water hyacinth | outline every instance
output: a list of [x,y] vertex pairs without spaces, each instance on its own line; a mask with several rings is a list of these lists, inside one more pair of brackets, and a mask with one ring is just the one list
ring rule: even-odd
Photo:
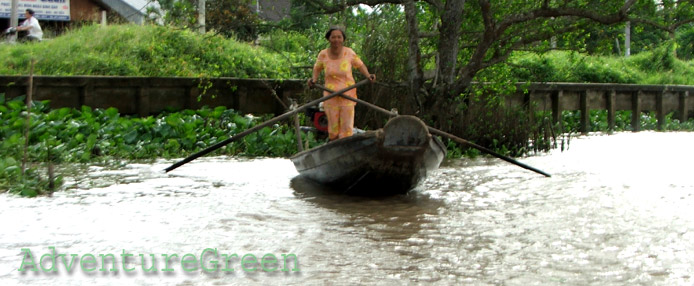
[[[162,113],[156,116],[140,117],[122,116],[116,108],[96,109],[84,106],[80,109],[63,108],[50,110],[47,102],[34,102],[32,109],[27,152],[29,162],[111,164],[115,161],[163,158],[181,158],[202,150],[266,120],[268,116],[245,116],[225,107],[207,108]],[[24,133],[26,110],[23,97],[0,102],[0,152],[3,159],[0,163],[0,192],[10,189],[10,182],[15,182],[21,178],[20,163],[25,142]],[[216,151],[218,155],[263,156],[279,157],[292,155],[298,151],[294,129],[285,124],[276,124],[251,134]],[[311,147],[321,144],[311,133],[303,137]]]

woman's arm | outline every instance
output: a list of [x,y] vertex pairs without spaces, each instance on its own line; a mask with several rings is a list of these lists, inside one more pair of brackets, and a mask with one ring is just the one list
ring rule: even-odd
[[360,72],[372,82],[375,81],[376,76],[374,75],[376,74],[370,74],[366,65],[362,64],[358,69]]
[[320,74],[322,70],[318,65],[315,65],[314,64],[312,77],[308,80],[307,85],[310,87],[312,87],[314,83],[316,83]]

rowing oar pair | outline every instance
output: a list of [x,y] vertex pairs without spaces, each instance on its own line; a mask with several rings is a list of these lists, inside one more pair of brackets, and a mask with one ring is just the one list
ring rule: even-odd
[[[192,155],[172,165],[165,169],[166,172],[173,170],[197,158],[205,155],[230,143],[244,137],[249,134],[276,122],[287,118],[298,112],[302,111],[309,107],[329,99],[339,96],[374,109],[390,116],[397,116],[397,114],[362,100],[350,97],[343,94],[345,92],[370,82],[366,79],[348,87],[337,91],[333,91],[325,87],[318,84],[313,85],[331,94],[314,100],[295,109],[273,118],[263,123],[248,129],[214,145]],[[508,162],[543,175],[549,177],[552,175],[535,168],[517,161],[509,157],[497,153],[491,150],[458,137],[427,125],[430,133],[451,139],[456,142],[479,150],[483,152]]]
[[[475,148],[483,152],[503,160],[521,167],[538,173],[551,178],[551,175],[545,172],[530,166],[517,161],[509,157],[502,155],[484,147],[463,139],[454,135],[440,130],[427,125],[429,132],[444,137],[446,137],[460,144]],[[347,99],[371,108],[390,116],[397,116],[398,114],[382,108],[378,106],[362,100],[340,94],[340,96]],[[313,85],[327,92],[334,92],[331,90],[318,84]]]

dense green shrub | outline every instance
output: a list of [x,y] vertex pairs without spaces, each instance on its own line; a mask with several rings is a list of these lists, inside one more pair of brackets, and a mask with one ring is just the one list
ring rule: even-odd
[[[26,147],[29,162],[47,162],[58,163],[69,162],[92,163],[107,163],[116,160],[131,159],[180,158],[202,150],[266,120],[266,117],[244,116],[233,110],[222,107],[187,110],[175,113],[166,113],[142,118],[138,117],[121,116],[116,108],[94,109],[84,106],[80,109],[63,108],[51,110],[46,102],[34,102],[31,115],[28,143]],[[26,121],[26,107],[21,97],[4,102],[0,99],[0,159],[0,191],[11,189],[10,182],[16,182],[20,180],[19,162],[23,161],[23,153],[25,142],[24,132]],[[293,129],[284,124],[275,124],[219,149],[215,154],[255,156],[288,156],[297,152],[296,136]],[[303,137],[311,148],[321,143],[311,133]],[[43,186],[38,181],[34,181],[34,186]]]
[[29,74],[31,58],[36,60],[34,73],[40,75],[85,75],[215,77],[260,78],[291,78],[289,59],[264,48],[250,45],[209,33],[202,36],[191,31],[151,25],[119,25],[105,26],[91,25],[70,31],[59,37],[39,43],[0,46],[0,74],[11,75]]
[[650,52],[643,52],[627,58],[608,56],[587,56],[575,52],[555,51],[543,54],[525,53],[516,53],[510,59],[509,64],[512,75],[511,77],[521,82],[527,81],[536,82],[577,82],[610,83],[659,84],[671,84],[694,85],[694,63],[680,60],[674,56],[672,45],[665,45]]

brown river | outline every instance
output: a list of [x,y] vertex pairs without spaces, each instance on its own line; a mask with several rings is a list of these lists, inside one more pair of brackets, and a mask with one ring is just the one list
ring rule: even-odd
[[0,193],[0,285],[399,285],[414,284],[437,285],[694,285],[694,133],[674,132],[670,133],[644,132],[584,136],[572,139],[568,149],[518,160],[552,174],[550,179],[494,158],[448,160],[421,187],[407,195],[383,198],[358,198],[323,192],[321,187],[299,178],[289,159],[204,157],[168,173],[161,171],[175,161],[162,160],[152,164],[128,164],[118,167],[80,167],[76,175],[66,178],[64,189],[51,196],[29,199]]

